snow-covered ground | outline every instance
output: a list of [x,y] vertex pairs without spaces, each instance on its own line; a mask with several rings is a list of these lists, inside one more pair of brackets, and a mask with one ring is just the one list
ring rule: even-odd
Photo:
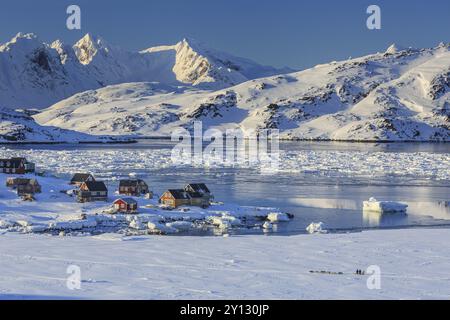
[[[159,236],[127,237],[107,234],[95,237],[63,237],[43,235],[28,235],[6,234],[0,235],[0,299],[25,298],[149,299],[329,299],[450,299],[450,248],[446,245],[450,240],[450,229],[416,229],[409,230],[374,231],[348,234],[329,234],[267,237],[261,236],[203,237],[163,237]],[[381,290],[368,290],[366,283],[368,276],[355,275],[356,268],[364,270],[372,265],[379,266],[381,273]],[[71,290],[67,288],[67,268],[73,264],[81,268],[81,290]],[[309,271],[337,273],[343,274],[313,273]]]

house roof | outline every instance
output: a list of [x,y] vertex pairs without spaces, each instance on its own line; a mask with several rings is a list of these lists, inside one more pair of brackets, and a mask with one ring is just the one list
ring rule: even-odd
[[75,173],[71,180],[73,182],[85,182],[88,178],[92,176],[93,177],[90,173]]
[[11,166],[16,168],[20,166],[23,162],[26,162],[26,159],[24,158],[11,158],[9,159],[0,159],[0,162],[7,163],[5,162],[10,162]]
[[137,204],[137,201],[132,198],[121,198],[116,200],[115,199],[114,203],[121,201],[122,201],[128,204]]
[[201,194],[210,193],[210,191],[206,185],[207,184],[201,183],[191,183],[186,186],[187,189],[189,187],[196,192],[203,193]]
[[89,191],[108,191],[106,186],[104,182],[102,181],[86,181],[84,183]]
[[38,179],[30,179],[29,183],[33,185],[39,185],[38,181],[36,180]]
[[199,192],[188,192],[189,197],[192,198],[203,198],[203,194]]
[[146,184],[143,180],[139,179],[128,179],[126,180],[120,180],[119,185],[119,187],[135,187],[139,184],[142,183],[146,185]]
[[30,183],[31,179],[23,178],[11,178],[11,179],[15,185],[25,185]]
[[170,189],[166,192],[168,192],[176,199],[182,200],[186,200],[190,199],[189,193],[182,189]]

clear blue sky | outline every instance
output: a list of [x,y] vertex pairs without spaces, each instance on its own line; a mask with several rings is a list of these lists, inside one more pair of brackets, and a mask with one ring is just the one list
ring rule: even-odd
[[[109,42],[127,49],[136,50],[155,45],[175,43],[185,37],[192,37],[213,47],[266,64],[299,68],[305,68],[316,64],[384,50],[392,42],[405,46],[426,47],[436,46],[441,41],[450,42],[450,0],[392,0],[388,1],[364,0],[228,0],[70,0],[7,0],[0,3],[0,42],[5,42],[18,32],[35,32],[46,42],[59,38],[71,44],[87,32],[101,36]],[[65,28],[66,9],[69,4],[78,4],[82,10],[82,31],[70,31]],[[378,4],[382,10],[382,31],[371,31],[366,28],[366,10],[369,4]]]

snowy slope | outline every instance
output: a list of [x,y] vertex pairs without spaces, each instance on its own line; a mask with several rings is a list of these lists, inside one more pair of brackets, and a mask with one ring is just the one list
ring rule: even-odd
[[104,39],[87,34],[72,47],[57,40],[51,44],[42,43],[36,35],[19,33],[10,41],[0,46],[0,107],[43,108],[79,92],[100,88],[107,85],[137,81],[155,81],[167,84],[200,86],[205,83],[210,88],[218,89],[259,77],[287,72],[287,70],[261,66],[251,61],[215,51],[193,42],[193,46],[187,39],[165,51],[159,47],[154,49],[150,48],[141,52],[129,52],[107,43]]
[[[449,248],[444,244],[450,241],[450,231],[446,229],[410,229],[322,235],[303,235],[280,237],[250,236],[224,237],[125,237],[118,235],[105,235],[94,237],[53,237],[40,235],[0,234],[0,271],[2,275],[2,288],[0,292],[0,299],[53,299],[57,298],[76,299],[249,299],[448,299],[450,295],[448,271],[450,267]],[[370,290],[367,285],[369,275],[355,275],[355,269],[366,269],[373,265],[381,267],[381,288]],[[68,277],[67,269],[71,264],[81,268],[81,290],[69,290],[66,285]],[[309,271],[327,271],[336,274],[314,273]]]
[[[300,72],[251,80],[232,87],[215,91],[200,90],[190,87],[177,87],[152,83],[127,83],[81,93],[59,102],[34,117],[39,123],[94,134],[105,134],[147,136],[169,136],[175,127],[182,126],[190,129],[195,120],[203,121],[204,128],[233,128],[254,129],[275,128],[280,129],[282,138],[291,139],[380,141],[450,141],[449,119],[450,115],[450,46],[442,44],[435,48],[418,50],[412,49],[401,49],[394,45],[385,52],[350,60],[325,64]],[[160,47],[145,51],[153,54],[174,51],[183,55],[183,45],[172,47]],[[181,66],[177,75],[189,78],[190,70]],[[208,82],[209,73],[203,73],[194,79]]]
[[50,126],[42,126],[35,122],[32,117],[33,111],[27,110],[19,110],[1,109],[0,107],[0,143],[18,143],[22,142],[33,143],[57,143],[66,142],[70,143],[87,142],[97,142],[95,143],[106,142],[127,141],[127,138],[115,137],[110,137],[97,135],[95,136]]

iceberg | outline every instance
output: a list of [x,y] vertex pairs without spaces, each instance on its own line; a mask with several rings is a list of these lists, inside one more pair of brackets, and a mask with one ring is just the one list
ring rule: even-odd
[[372,197],[368,201],[364,201],[363,204],[363,210],[384,213],[405,212],[406,212],[408,205],[407,205],[403,203],[391,201],[379,201],[376,199]]

